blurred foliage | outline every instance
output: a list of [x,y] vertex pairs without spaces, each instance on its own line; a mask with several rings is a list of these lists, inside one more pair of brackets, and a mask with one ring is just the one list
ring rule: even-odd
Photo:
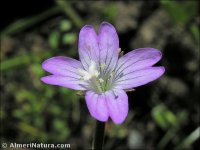
[[62,20],[60,24],[60,30],[64,32],[70,30],[72,27],[72,25],[70,21],[68,20]]
[[117,15],[117,11],[118,11],[117,5],[113,5],[112,3],[108,5],[106,6],[108,7],[105,7],[102,9],[103,17],[106,21],[107,20],[114,21]]
[[197,43],[199,44],[199,32],[197,24],[191,23],[189,22],[192,22],[192,18],[194,18],[198,12],[198,6],[199,2],[197,1],[187,1],[179,2],[171,0],[161,0],[161,5],[164,7],[171,17],[173,19],[174,23],[177,23],[179,25],[186,25],[190,24],[190,29]]
[[192,33],[195,39],[197,44],[199,44],[199,39],[200,41],[199,36],[199,29],[197,25],[196,24],[192,24],[190,28],[190,30]]
[[199,102],[199,73],[198,69],[199,65],[199,21],[199,16],[197,16],[198,6],[197,1],[180,1],[160,0],[160,2],[130,1],[125,2],[119,1],[115,2],[113,1],[79,2],[55,1],[55,6],[40,14],[17,20],[9,25],[1,31],[1,63],[0,67],[1,75],[1,108],[0,115],[2,123],[2,128],[1,133],[3,141],[9,141],[28,143],[35,141],[53,143],[68,143],[72,144],[74,149],[83,149],[83,147],[90,147],[93,133],[94,120],[89,114],[84,101],[83,93],[55,86],[45,85],[39,79],[47,74],[41,68],[42,62],[46,59],[58,55],[63,55],[71,57],[78,58],[77,47],[78,33],[83,24],[92,24],[96,27],[101,21],[108,21],[114,24],[119,32],[120,44],[125,53],[135,48],[144,47],[152,47],[160,49],[163,53],[163,60],[159,63],[165,66],[166,70],[165,76],[148,86],[137,88],[135,92],[129,93],[129,114],[126,120],[122,125],[118,126],[109,121],[106,126],[105,148],[109,149],[126,148],[132,149],[145,148],[173,149],[195,148],[198,144],[199,137],[198,116],[199,110],[198,106]]
[[173,138],[177,133],[177,132],[181,127],[182,124],[187,121],[187,119],[188,115],[186,111],[181,111],[176,115],[172,112],[166,108],[166,106],[162,104],[159,105],[153,108],[152,112],[152,116],[155,121],[162,129],[167,131],[165,135],[160,141],[158,145],[159,148],[163,149],[169,141],[173,139]]
[[54,31],[54,33],[53,31],[49,37],[49,45],[52,46],[50,47],[54,49],[58,48],[59,40],[60,35],[59,34],[58,32]]
[[7,27],[1,32],[1,36],[4,36],[12,34],[18,32],[22,31],[31,26],[35,25],[36,23],[46,19],[47,18],[58,13],[60,10],[58,6],[56,6],[36,16],[24,19],[19,20],[12,24]]
[[186,1],[180,2],[172,0],[161,0],[161,4],[168,12],[172,18],[174,22],[179,24],[184,25],[190,21],[191,21],[191,17],[192,18],[197,14],[198,10],[198,1]]
[[178,125],[178,121],[175,115],[164,106],[166,105],[159,105],[155,107],[154,107],[152,111],[152,115],[156,123],[163,129],[168,129],[170,127]]

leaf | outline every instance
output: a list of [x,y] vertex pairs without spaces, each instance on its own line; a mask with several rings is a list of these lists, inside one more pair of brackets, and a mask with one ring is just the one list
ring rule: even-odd
[[178,2],[170,0],[160,0],[161,4],[166,10],[172,18],[177,24],[184,25],[189,21],[191,20],[191,18],[195,16],[196,14],[197,16],[198,8],[198,2],[196,1],[192,1]]
[[172,112],[167,109],[165,105],[161,104],[153,108],[152,112],[152,116],[156,123],[163,129],[167,129],[171,127],[176,127],[178,122],[177,118]]
[[[199,33],[200,35],[199,31],[200,33],[198,26],[196,24],[192,24],[190,27],[190,30],[197,44],[199,44],[200,39],[199,38]],[[198,46],[199,48],[199,45]]]
[[188,137],[184,139],[182,143],[175,148],[176,149],[184,149],[189,148],[192,144],[193,143],[198,139],[200,138],[200,127],[197,127]]
[[68,20],[63,20],[62,22],[61,20],[60,26],[60,30],[63,31],[67,31],[71,29],[72,25],[70,21]]
[[58,48],[60,35],[57,31],[54,31],[50,34],[49,39],[49,43],[50,47],[54,49]]
[[62,39],[62,42],[65,44],[71,44],[76,43],[74,42],[78,39],[77,38],[76,34],[72,33],[67,33],[66,35],[65,33]]
[[104,17],[108,20],[114,21],[116,17],[118,12],[118,8],[116,4],[115,3],[111,3],[113,4],[110,4],[104,7],[103,12]]

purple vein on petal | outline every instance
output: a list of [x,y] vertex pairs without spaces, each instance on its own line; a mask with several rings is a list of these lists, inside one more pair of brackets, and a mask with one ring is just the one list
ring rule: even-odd
[[106,97],[106,99],[109,115],[115,124],[121,124],[125,119],[128,114],[128,97],[124,90],[116,89],[114,89],[105,93]]
[[80,76],[77,70],[78,68],[82,68],[82,64],[78,61],[74,59],[68,57],[58,56],[57,57],[53,57],[44,61],[42,65],[42,68],[50,73],[54,74],[55,75],[68,76],[77,77],[75,78],[80,78]]
[[135,71],[129,74],[122,77],[115,82],[115,85],[120,88],[125,89],[133,88],[136,87],[146,84],[155,80],[161,76],[165,71],[164,67],[148,67],[150,68],[146,68],[136,71]]
[[87,91],[85,97],[87,106],[90,113],[94,118],[100,121],[107,121],[108,119],[108,113],[105,97],[103,94],[98,94],[92,91]]
[[107,73],[107,70],[111,70],[117,61],[118,57],[119,40],[118,37],[117,33],[115,29],[110,23],[104,22],[100,25],[98,39],[99,44],[100,58],[101,64],[105,63],[106,67],[105,69],[104,67],[104,74]]
[[81,80],[74,78],[73,78],[69,76],[64,76],[54,75],[51,75],[43,77],[41,79],[44,83],[52,85],[62,86],[64,87],[73,89],[78,90],[87,90],[83,87],[79,85],[83,85],[87,86],[87,83]]
[[119,76],[122,72],[123,74],[130,70],[134,71],[137,70],[147,67],[149,67],[153,65],[158,62],[161,58],[162,56],[160,51],[153,48],[140,48],[135,50],[134,50],[121,57],[118,62],[118,64],[115,70],[116,74],[117,74],[115,78],[118,79]]
[[93,27],[94,26],[89,25],[85,25],[81,30],[79,34],[79,42],[78,46],[79,56],[81,61],[86,69],[87,70],[89,66],[91,60],[96,61],[98,61],[98,56],[97,58],[99,51],[97,35]]

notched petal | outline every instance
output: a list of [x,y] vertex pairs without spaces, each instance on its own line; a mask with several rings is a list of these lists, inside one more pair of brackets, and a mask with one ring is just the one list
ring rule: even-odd
[[99,94],[95,93],[92,91],[87,91],[85,97],[87,106],[89,111],[91,115],[91,116],[100,121],[106,122],[108,119],[108,113],[106,101],[105,96],[104,94]]
[[114,26],[109,23],[105,22],[104,22],[100,25],[98,39],[99,44],[100,56],[100,64],[106,64],[105,73],[112,71],[115,66],[118,59],[119,44],[119,40],[118,35],[114,27]]
[[87,69],[89,64],[91,60],[98,61],[99,50],[98,43],[97,35],[93,27],[94,26],[89,25],[85,25],[81,30],[79,34],[79,43],[78,47],[80,59],[85,68]]
[[119,89],[115,89],[111,91],[105,93],[106,97],[106,99],[109,115],[115,124],[119,124],[123,123],[126,118],[128,114],[128,97],[126,93],[125,92],[125,91]]

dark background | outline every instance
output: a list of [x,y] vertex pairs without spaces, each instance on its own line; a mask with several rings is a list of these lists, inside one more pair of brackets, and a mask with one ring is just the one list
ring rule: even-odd
[[70,143],[73,149],[81,148],[86,149],[90,148],[94,131],[95,120],[90,116],[85,104],[84,97],[76,94],[76,91],[69,90],[64,88],[41,84],[40,78],[46,74],[41,68],[41,63],[47,58],[59,55],[72,57],[78,59],[77,48],[77,40],[78,34],[82,26],[86,24],[93,24],[97,30],[99,25],[103,21],[111,22],[116,28],[118,32],[120,40],[120,46],[125,53],[137,48],[144,47],[153,47],[159,49],[163,54],[163,58],[157,65],[165,66],[166,70],[165,75],[156,81],[144,86],[136,88],[136,91],[128,93],[129,99],[129,114],[125,122],[121,125],[115,125],[110,121],[106,124],[105,149],[177,149],[195,149],[199,144],[199,49],[199,27],[200,19],[198,15],[198,1],[171,1],[167,0],[153,1],[88,1],[84,2],[80,1],[51,1],[2,1],[1,44],[1,142],[7,142],[28,143],[32,142],[55,143]]

